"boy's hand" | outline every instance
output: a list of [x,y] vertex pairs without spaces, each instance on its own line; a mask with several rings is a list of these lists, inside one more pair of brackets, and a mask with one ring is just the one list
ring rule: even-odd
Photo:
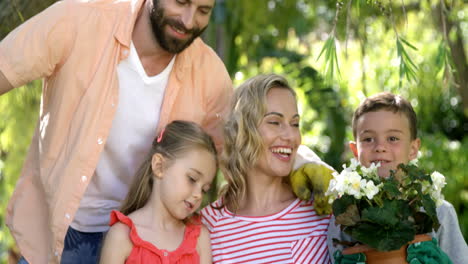
[[325,195],[330,181],[333,178],[332,173],[334,171],[323,165],[314,163],[307,163],[291,173],[290,180],[293,191],[298,198],[309,201],[313,192],[314,198],[314,204],[316,212],[320,215],[331,214],[332,210],[331,204],[328,203],[328,196]]

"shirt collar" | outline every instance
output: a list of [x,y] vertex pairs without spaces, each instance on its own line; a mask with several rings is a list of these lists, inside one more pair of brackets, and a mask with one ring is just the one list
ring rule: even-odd
[[122,19],[118,25],[114,35],[119,42],[129,49],[132,36],[133,28],[139,13],[145,2],[145,0],[124,0],[120,2],[121,17],[125,18],[126,17],[131,19]]

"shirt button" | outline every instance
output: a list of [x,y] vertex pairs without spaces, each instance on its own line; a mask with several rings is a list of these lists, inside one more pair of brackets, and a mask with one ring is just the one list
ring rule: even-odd
[[66,212],[65,217],[68,219],[70,219],[70,215],[67,213]]
[[103,144],[103,139],[102,138],[98,138],[97,142],[99,145]]
[[163,255],[166,257],[168,256],[168,252],[164,251]]
[[56,257],[59,255],[58,251],[55,251],[54,254]]
[[125,48],[122,52],[123,56],[127,56],[128,54],[128,50],[126,49]]
[[81,180],[83,183],[87,181],[87,176],[83,176],[82,175]]

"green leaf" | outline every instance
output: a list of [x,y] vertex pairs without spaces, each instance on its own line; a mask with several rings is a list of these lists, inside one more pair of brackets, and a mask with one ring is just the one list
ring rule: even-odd
[[347,233],[357,240],[374,248],[381,251],[389,251],[398,249],[402,246],[414,239],[415,233],[413,229],[413,224],[408,221],[404,221],[397,227],[390,229],[384,227],[379,225],[368,223],[362,223],[361,225],[348,229]]
[[447,52],[445,41],[443,40],[439,43],[438,47],[437,52],[435,59],[435,64],[439,72],[443,69],[446,61],[446,50]]
[[327,53],[330,48],[332,42],[330,41],[332,41],[332,37],[329,37],[325,43],[320,53],[319,54],[318,58],[317,56],[317,61],[318,61],[325,50]]
[[380,224],[386,226],[393,226],[397,224],[399,219],[397,218],[396,213],[397,208],[387,208],[371,207],[367,209],[365,209],[362,213],[362,220],[377,224]]
[[411,48],[415,49],[417,49],[401,37],[397,37],[396,43],[397,45],[397,54],[400,59],[399,75],[400,77],[399,85],[401,86],[401,82],[404,75],[409,81],[414,80],[412,81],[417,81],[416,71],[418,67],[415,64],[411,59],[407,52],[406,51],[403,44]]
[[408,42],[408,41],[401,37],[399,37],[400,40],[409,47],[412,48],[412,49],[417,51],[418,49],[414,46]]
[[423,195],[422,200],[422,204],[424,208],[425,211],[434,222],[438,228],[439,222],[437,216],[436,207],[435,203],[428,193],[427,195]]
[[420,212],[416,212],[414,215],[415,228],[416,234],[423,234],[432,232],[433,222],[432,218],[427,215],[426,213]]
[[322,49],[317,58],[318,61],[324,53],[325,60],[324,69],[324,74],[328,80],[332,80],[335,72],[335,68],[338,75],[339,77],[341,74],[339,67],[338,58],[336,49],[335,36],[331,34],[325,43]]
[[360,4],[361,0],[355,0],[355,2],[357,14],[358,18],[360,15]]
[[362,221],[365,221],[373,223],[379,224],[388,228],[393,228],[398,225],[401,221],[406,219],[410,214],[409,206],[404,202],[397,200],[384,200],[384,204],[383,207],[370,207],[362,211]]
[[335,200],[332,205],[334,215],[337,216],[345,212],[350,205],[355,204],[355,198],[349,195],[343,195],[343,196]]
[[383,192],[388,194],[389,199],[390,198],[394,198],[397,197],[402,194],[398,188],[399,183],[393,178],[394,179],[389,179],[386,181],[384,183],[382,187]]
[[354,204],[350,204],[347,208],[345,212],[336,216],[336,223],[345,226],[354,226],[359,223],[360,219],[361,220],[357,206]]

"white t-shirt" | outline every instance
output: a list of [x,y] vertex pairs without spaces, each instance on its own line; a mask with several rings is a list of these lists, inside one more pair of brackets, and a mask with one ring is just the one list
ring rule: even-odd
[[117,68],[119,83],[119,102],[109,135],[94,174],[81,201],[80,206],[71,225],[74,229],[84,232],[102,232],[108,230],[109,216],[111,211],[119,208],[128,191],[135,173],[149,151],[153,140],[156,136],[162,103],[166,86],[175,60],[175,56],[164,70],[156,76],[147,76],[132,42],[129,56],[120,62]]

